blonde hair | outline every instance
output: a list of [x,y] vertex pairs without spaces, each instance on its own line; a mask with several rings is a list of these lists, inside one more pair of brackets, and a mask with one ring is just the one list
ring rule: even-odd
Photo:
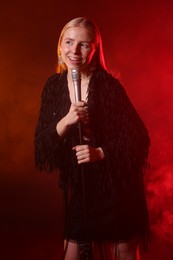
[[[62,60],[61,59],[60,48],[62,40],[63,37],[66,30],[71,27],[83,27],[87,29],[89,31],[93,38],[93,40],[96,44],[96,49],[90,64],[90,69],[92,70],[99,67],[102,68],[106,69],[105,61],[104,56],[102,42],[102,40],[99,29],[93,21],[85,17],[77,17],[68,22],[63,28],[60,34],[58,44],[57,51],[58,61]],[[67,67],[65,63],[61,62],[59,62],[57,66],[57,72],[60,73],[67,70]]]

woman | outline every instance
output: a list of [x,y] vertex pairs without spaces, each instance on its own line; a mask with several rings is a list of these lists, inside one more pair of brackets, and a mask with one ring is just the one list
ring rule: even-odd
[[[35,155],[36,167],[41,171],[49,171],[60,170],[60,185],[64,192],[66,204],[64,260],[89,259],[116,259],[136,260],[137,245],[147,246],[149,225],[143,181],[144,168],[147,164],[148,152],[150,142],[148,134],[143,122],[130,101],[124,89],[116,78],[107,71],[105,64],[100,33],[96,25],[90,20],[84,17],[80,17],[72,20],[65,25],[59,37],[58,50],[58,64],[57,73],[49,78],[43,90],[41,109],[35,135]],[[82,101],[75,101],[74,84],[71,71],[75,69],[80,72]],[[79,137],[79,130],[82,130],[82,141]]]

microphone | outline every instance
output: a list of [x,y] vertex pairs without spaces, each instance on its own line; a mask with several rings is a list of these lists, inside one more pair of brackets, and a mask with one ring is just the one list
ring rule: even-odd
[[[77,102],[81,101],[81,78],[80,71],[76,69],[72,69],[72,79],[74,87],[75,97],[75,101]],[[82,183],[82,191],[83,207],[84,215],[85,229],[86,237],[88,237],[87,225],[86,204],[86,191],[85,182],[84,165],[80,163],[79,168],[81,176]],[[81,122],[78,122],[79,138],[79,145],[82,145],[83,143],[82,127]]]
[[[75,69],[72,69],[72,80],[74,85],[75,99],[76,102],[81,101],[81,79],[79,70]],[[81,145],[83,141],[82,134],[82,129],[81,122],[78,123],[79,137],[79,144]]]
[[81,101],[81,82],[80,71],[76,69],[72,69],[72,80],[74,85],[75,99],[76,102]]

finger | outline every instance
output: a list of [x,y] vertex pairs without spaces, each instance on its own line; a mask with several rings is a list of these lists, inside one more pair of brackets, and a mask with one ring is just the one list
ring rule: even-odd
[[86,102],[82,101],[77,101],[79,102],[75,102],[72,104],[78,107],[86,107]]
[[80,145],[75,145],[77,146],[72,147],[72,150],[75,150],[76,152],[76,150],[79,146]]
[[76,156],[79,156],[84,154],[85,152],[85,150],[84,145],[79,145],[75,146],[71,149],[74,150],[76,151]]
[[90,158],[88,157],[79,159],[77,157],[78,164],[86,163],[90,162]]
[[85,154],[80,154],[82,155],[77,155],[77,159],[78,161],[85,160],[87,158]]
[[77,145],[72,148],[72,149],[77,151],[75,152],[78,152],[83,151],[88,149],[88,145]]
[[81,159],[83,160],[78,160],[78,164],[89,163],[89,160],[87,159]]

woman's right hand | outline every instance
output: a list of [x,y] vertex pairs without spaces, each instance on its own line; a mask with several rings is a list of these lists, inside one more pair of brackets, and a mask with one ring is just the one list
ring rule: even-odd
[[82,101],[80,101],[78,102],[72,103],[70,108],[69,111],[66,116],[59,121],[56,127],[57,133],[61,136],[62,136],[68,131],[69,127],[80,122],[88,123],[89,120],[88,115],[87,109],[86,102]]
[[87,107],[85,102],[84,101],[80,101],[78,102],[72,103],[70,109],[68,113],[65,117],[67,125],[69,126],[75,124],[79,122],[87,122],[88,118]]

